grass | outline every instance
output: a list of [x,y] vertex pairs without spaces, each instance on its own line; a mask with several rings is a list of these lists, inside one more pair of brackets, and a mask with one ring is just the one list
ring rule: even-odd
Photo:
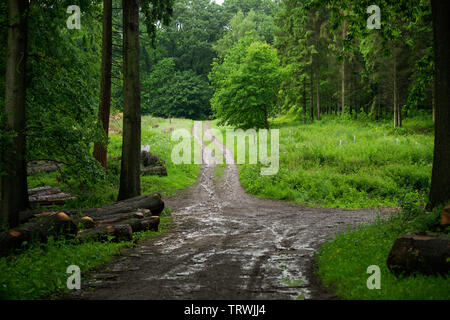
[[[450,300],[450,273],[446,276],[417,274],[409,276],[403,276],[395,277],[388,269],[386,263],[388,255],[396,238],[405,233],[412,231],[426,231],[438,221],[440,210],[434,210],[433,213],[420,213],[412,219],[404,216],[407,211],[383,221],[379,220],[374,224],[361,226],[355,230],[340,234],[332,241],[325,243],[319,253],[317,259],[319,269],[318,274],[323,284],[335,290],[338,296],[343,299],[380,300]],[[382,288],[370,290],[367,287],[366,282],[370,275],[367,272],[367,268],[372,265],[378,265],[381,273],[380,283]]]
[[[334,207],[351,209],[377,207],[395,207],[405,193],[415,192],[418,198],[425,199],[429,191],[433,153],[432,120],[416,118],[405,119],[403,128],[393,129],[390,122],[373,122],[361,120],[342,120],[325,116],[322,121],[306,124],[287,118],[273,119],[271,128],[280,130],[280,161],[278,174],[266,176],[260,174],[261,164],[254,165],[248,164],[239,165],[240,179],[243,186],[249,193],[262,197],[288,200],[298,204],[315,207]],[[219,128],[224,132],[226,128]]]
[[[171,220],[166,210],[161,217],[160,224],[158,232],[148,231],[133,234],[133,242],[96,242],[80,243],[73,239],[50,239],[46,244],[38,243],[28,244],[13,255],[6,257],[0,258],[0,299],[31,299],[56,298],[60,295],[67,292],[66,282],[68,275],[65,271],[69,265],[77,265],[81,268],[82,276],[87,272],[109,261],[122,250],[131,246],[138,240],[149,239],[162,234],[170,228]],[[148,144],[151,148],[150,152],[163,159],[168,173],[168,177],[148,176],[141,177],[141,194],[158,192],[165,196],[173,195],[195,182],[199,173],[200,165],[180,165],[172,163],[171,158],[172,147],[176,144],[171,138],[171,133],[174,129],[183,128],[191,132],[193,120],[177,119],[166,119],[143,116],[142,121],[142,145]],[[76,177],[72,177],[67,183],[62,183],[58,172],[34,174],[28,178],[29,188],[47,185],[59,187],[63,190],[74,192],[78,196],[76,200],[67,202],[63,207],[72,208],[84,208],[97,207],[116,201],[118,192],[120,172],[120,161],[116,158],[121,155],[122,137],[122,127],[121,120],[111,121],[111,131],[109,136],[108,155],[108,172],[105,180],[91,186],[87,189],[73,189],[76,184]]]
[[[450,282],[447,276],[416,275],[396,277],[387,269],[386,260],[394,242],[398,237],[408,232],[428,230],[439,221],[440,208],[431,213],[416,209],[426,201],[430,184],[433,153],[433,124],[431,118],[409,118],[404,120],[403,127],[394,129],[390,121],[373,122],[363,120],[344,120],[325,116],[323,121],[305,124],[289,117],[273,119],[272,128],[280,129],[280,168],[277,174],[270,176],[260,175],[261,165],[250,165],[246,155],[246,164],[238,165],[242,185],[248,192],[262,197],[283,199],[307,206],[320,207],[360,208],[375,207],[402,207],[403,211],[385,220],[379,220],[373,225],[364,225],[337,236],[322,247],[317,257],[319,277],[324,285],[331,288],[341,299],[450,299]],[[366,285],[368,277],[367,268],[372,265],[379,265],[381,273],[381,290],[369,290]],[[218,138],[234,151],[243,152],[226,140],[225,131],[230,127],[218,127],[215,120],[211,126],[220,129],[222,133]]]

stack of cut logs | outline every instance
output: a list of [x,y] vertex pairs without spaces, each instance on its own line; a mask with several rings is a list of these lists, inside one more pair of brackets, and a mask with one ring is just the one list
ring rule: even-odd
[[63,205],[66,201],[76,199],[71,194],[61,191],[58,187],[42,186],[44,187],[39,187],[28,190],[29,200],[31,206],[35,206],[38,205],[43,206],[58,205]]
[[157,231],[159,224],[159,216],[165,207],[160,194],[152,194],[132,198],[98,208],[86,209],[73,209],[56,212],[21,212],[20,217],[21,225],[16,228],[0,233],[0,256],[8,255],[12,250],[22,247],[25,242],[36,241],[45,242],[50,237],[69,236],[76,237],[80,242],[91,241],[130,241],[134,232],[149,230]]
[[167,170],[165,166],[163,166],[164,162],[164,160],[163,160],[157,156],[147,151],[143,150],[142,152],[141,150],[141,161],[144,167],[146,167],[141,170],[141,175],[150,175],[167,176]]
[[30,161],[27,165],[27,175],[31,175],[35,173],[42,173],[42,172],[46,173],[56,171],[60,169],[62,167],[61,163],[54,161],[41,160],[39,161]]

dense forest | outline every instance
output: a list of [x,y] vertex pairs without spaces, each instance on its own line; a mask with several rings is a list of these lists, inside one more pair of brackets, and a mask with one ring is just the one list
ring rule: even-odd
[[[0,156],[1,230],[19,226],[20,213],[30,209],[29,196],[30,164],[41,161],[56,163],[60,170],[51,179],[77,195],[76,207],[91,207],[132,198],[148,192],[150,183],[159,188],[160,182],[141,179],[141,147],[149,141],[156,143],[152,150],[162,150],[173,145],[156,134],[145,131],[153,125],[149,119],[164,118],[170,134],[172,122],[180,119],[216,121],[220,128],[265,129],[280,128],[286,118],[302,130],[309,130],[312,142],[317,131],[324,137],[337,133],[325,126],[353,128],[340,143],[357,142],[356,132],[379,125],[397,137],[422,134],[430,136],[426,143],[430,147],[409,152],[405,147],[396,151],[405,163],[391,166],[398,171],[385,173],[398,183],[398,189],[383,182],[384,176],[374,177],[383,164],[381,160],[377,163],[380,149],[365,149],[365,155],[352,154],[351,163],[341,171],[360,176],[348,178],[353,189],[346,185],[337,191],[337,182],[320,183],[304,172],[324,167],[331,161],[339,162],[340,158],[327,151],[305,147],[303,155],[290,154],[289,145],[305,140],[306,134],[293,143],[292,129],[286,129],[281,164],[304,166],[301,173],[286,167],[273,177],[256,177],[257,167],[240,166],[241,180],[247,191],[264,196],[334,207],[392,206],[398,200],[404,205],[404,194],[415,194],[427,211],[447,205],[450,198],[450,107],[448,82],[450,54],[447,12],[450,8],[446,1],[432,0],[373,1],[329,0],[21,0],[8,0],[0,3]],[[175,169],[174,180],[186,181],[186,186],[170,180],[170,188],[186,187],[198,172],[194,169]],[[120,129],[110,127],[116,115],[123,118]],[[413,136],[415,145],[427,138]],[[80,8],[79,17],[75,9],[67,9],[74,5]],[[404,126],[409,119],[418,125]],[[120,138],[110,134],[120,130]],[[170,151],[159,152],[169,157]]]

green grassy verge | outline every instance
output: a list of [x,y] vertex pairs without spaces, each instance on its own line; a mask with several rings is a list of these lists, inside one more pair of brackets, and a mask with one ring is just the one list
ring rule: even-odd
[[[405,233],[413,231],[427,231],[439,221],[440,208],[430,213],[420,213],[413,217],[405,217],[405,213],[395,215],[384,221],[378,220],[375,224],[361,226],[355,230],[340,234],[332,241],[325,243],[319,253],[317,259],[319,269],[318,274],[323,284],[336,291],[337,295],[343,299],[371,299],[396,300],[405,299],[409,300],[424,299],[437,299],[450,300],[450,273],[446,276],[414,274],[416,275],[395,277],[388,269],[386,263],[388,255],[396,238]],[[366,282],[370,275],[367,272],[367,268],[372,265],[380,266],[381,276],[381,289],[368,290]],[[409,209],[403,212],[411,212]]]
[[[304,124],[291,119],[281,118],[272,121],[272,129],[280,129],[280,160],[278,174],[266,176],[260,174],[261,165],[239,165],[241,183],[247,192],[263,197],[289,200],[296,203],[316,207],[334,207],[356,209],[382,206],[387,207],[397,206],[400,199],[407,193],[415,193],[418,199],[425,199],[429,191],[433,153],[432,121],[418,118],[405,119],[403,128],[393,129],[390,122],[372,122],[361,120],[344,120],[324,116],[323,120],[308,124]],[[224,132],[226,128],[219,128]]]

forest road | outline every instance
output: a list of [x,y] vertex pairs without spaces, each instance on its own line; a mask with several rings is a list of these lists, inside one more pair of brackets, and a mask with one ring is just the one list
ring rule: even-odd
[[[325,241],[339,232],[345,231],[346,226],[375,220],[378,210],[351,210],[308,208],[276,200],[257,198],[246,193],[239,182],[239,175],[236,165],[228,165],[223,175],[217,179],[214,165],[204,164],[196,184],[185,190],[179,196],[163,199],[172,208],[173,222],[172,229],[156,239],[140,242],[137,246],[119,255],[110,263],[89,274],[82,282],[82,288],[64,298],[75,299],[221,299],[227,300],[242,299],[336,299],[333,293],[322,288],[314,273],[314,255]],[[199,138],[202,128],[202,122],[194,122],[193,135]],[[216,138],[212,142],[219,147],[224,147]],[[204,130],[210,126],[206,121]]]

